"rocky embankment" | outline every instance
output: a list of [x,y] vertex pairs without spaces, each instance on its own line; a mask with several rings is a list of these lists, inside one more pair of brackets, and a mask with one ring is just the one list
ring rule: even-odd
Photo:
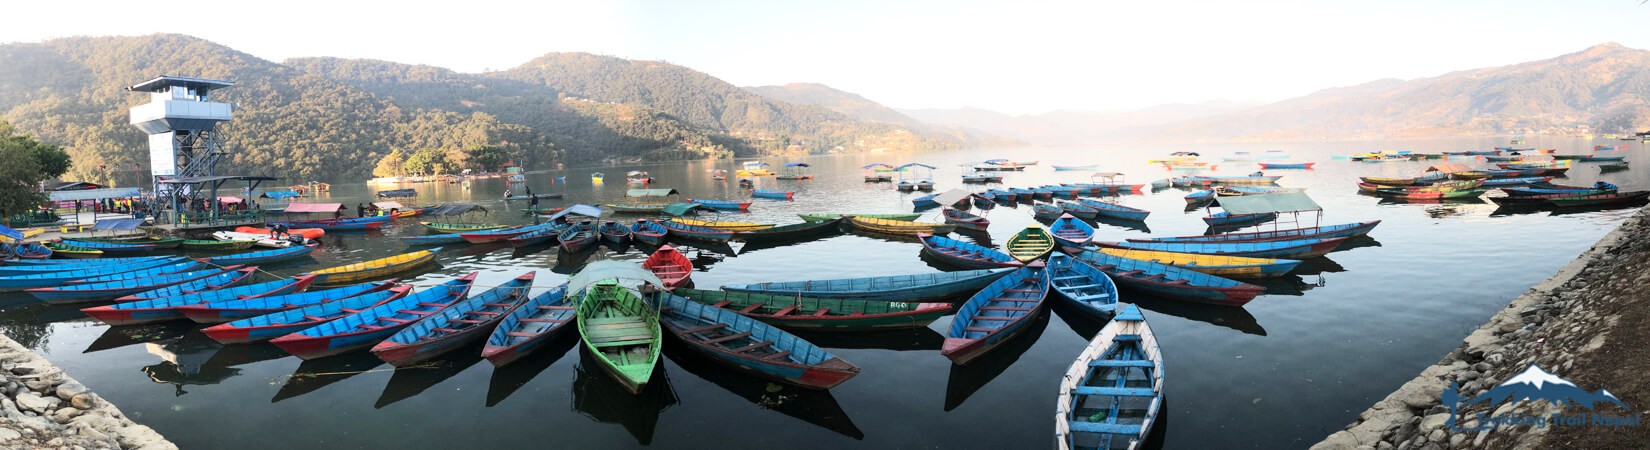
[[0,335],[0,394],[0,437],[0,448],[59,449],[132,449],[149,450],[178,449],[175,445],[149,427],[135,423],[127,418],[115,407],[47,361],[8,337]]
[[[1450,412],[1441,399],[1445,391],[1457,386],[1459,399],[1473,399],[1534,364],[1554,374],[1574,381],[1589,393],[1606,388],[1632,408],[1650,407],[1650,379],[1639,371],[1650,365],[1650,329],[1650,242],[1650,216],[1643,209],[1571,263],[1512,302],[1464,340],[1454,351],[1363,413],[1352,423],[1311,448],[1316,449],[1362,449],[1551,448],[1642,448],[1649,425],[1618,428],[1598,425],[1555,427],[1540,423],[1479,424],[1477,417],[1539,416],[1588,412],[1578,407],[1561,408],[1544,401],[1487,402],[1461,408],[1456,430],[1449,426]],[[1600,403],[1599,412],[1631,416],[1636,413]]]

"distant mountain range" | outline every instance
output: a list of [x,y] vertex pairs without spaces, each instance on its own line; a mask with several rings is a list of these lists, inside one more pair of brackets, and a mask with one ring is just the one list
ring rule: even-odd
[[1059,110],[1033,115],[1010,115],[989,110],[974,108],[946,109],[899,109],[906,115],[927,123],[965,127],[1043,145],[1068,145],[1117,141],[1120,132],[1132,129],[1176,123],[1182,121],[1240,111],[1260,105],[1255,102],[1214,101],[1197,104],[1166,104],[1135,110],[1099,111]]
[[988,130],[986,127],[937,121],[921,120],[853,93],[840,90],[818,83],[794,83],[778,86],[744,87],[750,92],[787,103],[821,106],[863,121],[898,125],[910,128],[923,134],[961,140],[969,147],[1024,145],[1023,141],[1013,138],[1011,134]]

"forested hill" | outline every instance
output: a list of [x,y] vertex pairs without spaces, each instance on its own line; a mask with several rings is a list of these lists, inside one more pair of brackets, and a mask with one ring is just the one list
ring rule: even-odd
[[760,98],[704,74],[669,64],[570,54],[551,54],[509,71],[470,75],[441,68],[365,60],[301,58],[277,64],[209,41],[177,34],[135,37],[75,37],[36,43],[0,45],[0,117],[46,142],[61,145],[75,158],[70,178],[101,182],[116,179],[127,185],[142,184],[148,175],[146,136],[128,124],[127,108],[149,101],[146,96],[125,92],[122,88],[164,74],[233,80],[237,85],[216,95],[216,100],[236,103],[236,119],[228,129],[233,156],[219,173],[266,174],[297,180],[356,180],[370,177],[376,160],[394,150],[440,149],[458,157],[444,171],[481,167],[461,155],[478,149],[503,150],[511,161],[537,168],[621,158],[679,159],[759,154],[784,151],[851,152],[882,148],[901,150],[959,147],[963,141],[942,136],[920,136],[901,126],[860,121],[816,106],[801,106]]

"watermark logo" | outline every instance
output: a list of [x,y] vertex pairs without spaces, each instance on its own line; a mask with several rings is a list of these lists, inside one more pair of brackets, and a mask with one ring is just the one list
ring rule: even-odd
[[[1600,409],[1612,404],[1629,413],[1633,410],[1604,388],[1594,392],[1585,391],[1573,382],[1548,372],[1533,364],[1524,371],[1476,397],[1462,401],[1455,383],[1442,393],[1441,400],[1451,411],[1446,425],[1456,432],[1492,429],[1498,426],[1530,425],[1537,427],[1560,426],[1594,426],[1615,428],[1640,425],[1640,414],[1624,415],[1601,413]],[[1477,424],[1471,427],[1461,427],[1467,420],[1460,416],[1459,410],[1466,407],[1482,404],[1492,411],[1500,404],[1544,400],[1557,407],[1577,406],[1587,411],[1569,415],[1559,413],[1543,416],[1509,412],[1503,414],[1479,413],[1471,417]]]

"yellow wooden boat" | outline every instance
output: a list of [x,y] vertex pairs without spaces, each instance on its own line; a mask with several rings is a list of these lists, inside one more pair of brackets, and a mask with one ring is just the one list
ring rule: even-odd
[[437,247],[374,260],[340,266],[315,271],[310,273],[317,276],[312,283],[321,284],[336,284],[351,283],[389,276],[412,269],[433,261],[436,254],[441,248]]
[[1099,248],[1101,253],[1113,256],[1174,266],[1207,274],[1231,278],[1259,278],[1283,276],[1300,264],[1298,260],[1228,256],[1110,248]]
[[495,224],[473,224],[451,223],[419,222],[421,225],[433,231],[446,233],[469,232],[482,231],[498,229],[507,227],[507,225]]
[[851,226],[866,231],[891,234],[913,235],[917,233],[944,234],[955,231],[956,225],[948,224],[907,221],[850,216],[846,222]]
[[1025,228],[1009,239],[1005,245],[1009,255],[1022,262],[1030,262],[1046,256],[1053,250],[1055,243],[1051,235],[1042,226],[1033,225]]
[[[43,234],[46,230],[43,228],[28,228],[26,229],[16,230],[22,233],[24,240]],[[4,236],[0,236],[0,243],[12,243],[16,240]]]
[[778,174],[765,169],[747,170],[741,169],[736,171],[736,174],[740,176],[774,176]]
[[685,218],[672,218],[670,221],[687,225],[698,226],[722,230],[733,231],[753,231],[770,229],[776,226],[772,224],[764,224],[745,222],[721,221],[710,221]]
[[1190,156],[1184,156],[1180,157],[1174,157],[1158,159],[1149,159],[1146,161],[1150,164],[1163,163],[1173,163],[1178,162],[1195,160],[1198,157]]
[[99,258],[105,253],[99,249],[75,246],[66,244],[59,242],[46,242],[42,244],[53,251],[52,256],[62,258]]

